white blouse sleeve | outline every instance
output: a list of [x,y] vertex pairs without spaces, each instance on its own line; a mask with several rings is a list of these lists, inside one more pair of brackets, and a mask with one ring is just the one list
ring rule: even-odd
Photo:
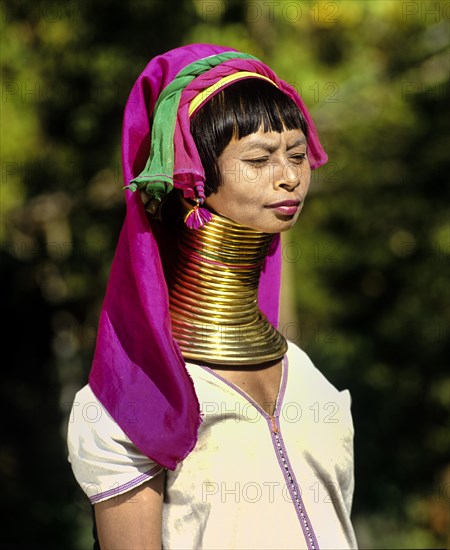
[[339,454],[338,470],[339,484],[349,516],[351,512],[354,488],[354,455],[353,451],[354,429],[351,411],[351,396],[348,390],[339,391],[340,409],[342,417],[342,421],[340,438],[341,450]]
[[163,467],[154,462],[138,450],[98,400],[88,384],[76,394],[68,424],[68,440],[69,458],[75,478],[90,500],[92,504],[117,496],[130,490],[156,476],[162,471]]

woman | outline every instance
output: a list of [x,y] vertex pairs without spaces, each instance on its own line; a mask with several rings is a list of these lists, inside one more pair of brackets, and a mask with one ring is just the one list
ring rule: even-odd
[[127,213],[114,260],[102,312],[89,384],[76,395],[69,430],[69,449],[74,475],[94,505],[101,548],[355,548],[356,543],[349,517],[353,490],[352,424],[348,391],[338,392],[312,364],[306,355],[277,331],[280,275],[280,232],[290,229],[297,219],[309,188],[311,170],[327,161],[306,107],[293,89],[256,58],[228,48],[199,44],[175,49],[150,61],[132,89],[125,111],[123,133],[123,163],[127,194]]

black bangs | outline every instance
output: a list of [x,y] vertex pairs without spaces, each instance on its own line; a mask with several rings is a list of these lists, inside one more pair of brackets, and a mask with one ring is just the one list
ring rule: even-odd
[[221,182],[217,161],[225,148],[233,138],[240,139],[259,130],[280,132],[284,130],[301,129],[307,138],[307,126],[303,116],[296,104],[286,95],[274,85],[262,79],[252,78],[239,81],[230,85],[211,98],[191,119],[191,131],[199,153],[206,174],[205,191],[206,197],[216,191]]

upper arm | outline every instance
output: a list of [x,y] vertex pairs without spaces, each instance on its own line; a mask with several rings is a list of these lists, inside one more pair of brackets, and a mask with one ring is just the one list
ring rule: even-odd
[[102,550],[117,549],[161,549],[162,513],[164,490],[165,471],[134,489],[116,497],[105,500],[95,504],[95,512],[98,536]]
[[[165,477],[164,468],[147,457],[134,445],[121,428],[103,407],[92,392],[89,386],[85,386],[76,396],[68,429],[68,441],[69,457],[75,477],[95,508],[98,534],[102,550],[110,548],[161,548],[162,507]],[[89,407],[95,408],[96,414],[94,418],[84,413]]]

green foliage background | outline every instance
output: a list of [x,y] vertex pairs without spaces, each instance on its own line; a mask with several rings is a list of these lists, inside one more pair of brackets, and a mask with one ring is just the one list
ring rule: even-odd
[[66,457],[65,434],[73,393],[86,382],[95,339],[97,319],[124,210],[121,188],[120,155],[121,116],[131,85],[150,58],[173,47],[192,42],[211,42],[239,48],[262,58],[300,91],[310,108],[331,161],[314,175],[309,199],[298,226],[284,240],[285,273],[288,284],[281,330],[301,345],[336,386],[351,389],[355,427],[356,483],[353,517],[361,548],[428,548],[449,545],[450,460],[448,421],[450,382],[448,375],[450,221],[449,216],[449,3],[433,1],[230,1],[164,0],[28,1],[2,1],[1,34],[2,99],[1,104],[1,265],[4,312],[3,378],[0,391],[3,423],[0,462],[3,524],[0,541],[6,547],[85,549],[91,546],[89,506],[73,479]]

